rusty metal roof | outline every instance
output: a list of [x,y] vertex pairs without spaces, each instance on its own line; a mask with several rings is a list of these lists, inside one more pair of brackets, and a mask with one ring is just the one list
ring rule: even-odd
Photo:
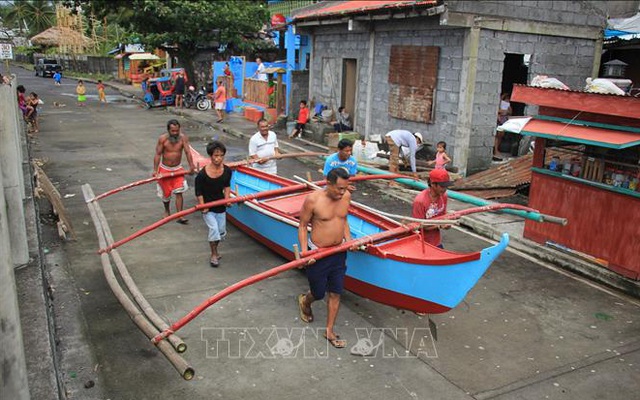
[[[531,171],[533,156],[532,154],[527,154],[492,167],[486,170],[455,181],[454,185],[449,189],[460,192],[485,199],[494,199],[512,196],[519,190],[530,184],[531,180]],[[545,159],[545,164],[548,165],[552,156],[558,156],[561,162],[567,161],[576,156],[577,147],[573,147],[574,151],[557,148],[547,148]]]
[[350,1],[326,1],[320,2],[312,6],[303,8],[293,13],[293,18],[297,21],[310,18],[323,18],[367,13],[381,11],[404,10],[409,8],[434,6],[438,4],[438,0],[420,0],[398,1],[361,1],[354,0]]

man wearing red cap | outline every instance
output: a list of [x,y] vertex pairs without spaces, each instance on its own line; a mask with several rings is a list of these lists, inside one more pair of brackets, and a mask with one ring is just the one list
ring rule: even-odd
[[[412,212],[412,217],[420,219],[429,219],[446,214],[447,210],[447,196],[446,189],[454,183],[450,181],[449,173],[444,169],[434,169],[429,174],[429,188],[424,190],[416,196],[413,203]],[[423,240],[428,243],[438,247],[443,248],[441,240],[440,228],[445,229],[450,229],[449,225],[443,226],[434,226],[425,228]]]

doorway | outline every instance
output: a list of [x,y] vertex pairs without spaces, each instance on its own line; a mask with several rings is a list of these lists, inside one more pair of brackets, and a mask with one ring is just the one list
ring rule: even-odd
[[[514,84],[527,84],[529,70],[528,69],[530,55],[524,54],[515,54],[505,53],[502,81],[501,93],[512,93]],[[512,111],[514,116],[520,116],[524,115],[525,104],[511,102]]]
[[[512,93],[514,84],[527,84],[529,69],[529,62],[532,55],[526,54],[517,54],[505,53],[501,87],[501,93]],[[515,157],[523,151],[520,149],[521,135],[505,132],[499,147],[500,152],[508,153]],[[511,101],[512,116],[523,116],[525,113],[525,104]]]
[[356,112],[355,108],[356,100],[357,74],[357,59],[343,59],[342,83],[341,96],[342,103],[341,104],[351,116],[351,124],[355,130],[355,116]]

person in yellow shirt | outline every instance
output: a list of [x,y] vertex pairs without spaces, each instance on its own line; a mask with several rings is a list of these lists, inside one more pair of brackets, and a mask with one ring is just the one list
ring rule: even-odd
[[76,89],[77,98],[78,106],[83,107],[85,106],[86,100],[86,88],[82,80],[79,80]]

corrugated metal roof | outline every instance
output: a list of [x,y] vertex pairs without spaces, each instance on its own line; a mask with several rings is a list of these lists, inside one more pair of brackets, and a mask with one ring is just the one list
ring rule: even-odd
[[[516,191],[530,184],[531,180],[531,171],[533,156],[531,153],[508,161],[473,175],[455,181],[455,184],[451,188],[452,190],[464,193],[485,199],[492,199],[508,197],[514,195]],[[549,148],[546,152],[545,164],[549,164],[551,157],[558,156],[561,162],[567,161],[576,156],[576,153],[571,151],[557,148]]]
[[438,0],[425,0],[419,1],[415,0],[407,1],[329,1],[321,2],[312,6],[294,12],[293,20],[302,20],[310,18],[321,18],[339,15],[340,16],[353,14],[373,12],[383,10],[397,10],[419,6],[433,6],[438,4]]
[[525,135],[539,137],[543,137],[548,139],[561,140],[598,146],[619,149],[640,145],[640,134],[596,127],[584,126],[545,120],[531,119],[523,128],[520,134]]

